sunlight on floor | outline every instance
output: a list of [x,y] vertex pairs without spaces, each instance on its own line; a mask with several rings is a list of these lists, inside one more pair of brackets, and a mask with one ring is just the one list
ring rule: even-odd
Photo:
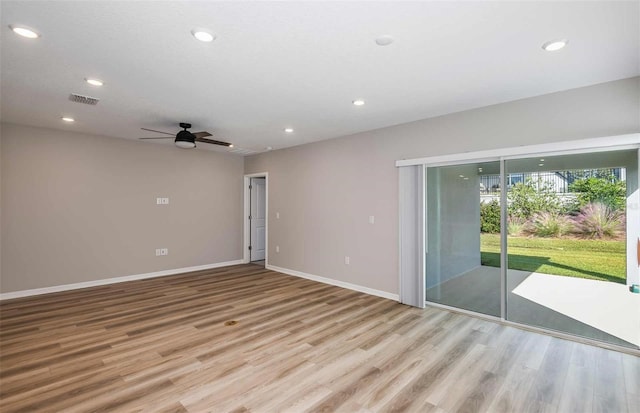
[[[634,294],[630,293],[627,286],[622,284],[577,278],[543,274],[534,272],[527,276],[512,292],[522,297],[631,343],[640,346],[640,294]],[[510,274],[515,271],[509,270]]]

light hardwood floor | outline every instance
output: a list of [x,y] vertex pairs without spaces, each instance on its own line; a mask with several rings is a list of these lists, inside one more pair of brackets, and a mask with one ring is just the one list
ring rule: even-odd
[[[0,411],[5,412],[318,412],[601,412],[640,412],[640,359],[634,356],[546,336],[435,308],[415,309],[395,302],[278,273],[251,264],[1,302]],[[224,325],[234,319],[236,325]]]

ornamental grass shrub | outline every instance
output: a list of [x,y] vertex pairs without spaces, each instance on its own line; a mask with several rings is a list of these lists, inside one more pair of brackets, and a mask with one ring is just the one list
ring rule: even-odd
[[509,217],[508,222],[508,235],[513,236],[521,236],[524,231],[526,227],[526,223],[524,220],[517,218],[513,217]]
[[575,232],[593,238],[601,238],[608,237],[613,238],[621,236],[624,232],[625,228],[625,215],[623,210],[617,210],[603,203],[598,202],[594,202],[586,205],[581,209],[578,215],[574,218]]
[[537,213],[529,220],[526,226],[526,231],[540,237],[560,237],[573,231],[574,225],[570,217],[556,213],[546,211]]

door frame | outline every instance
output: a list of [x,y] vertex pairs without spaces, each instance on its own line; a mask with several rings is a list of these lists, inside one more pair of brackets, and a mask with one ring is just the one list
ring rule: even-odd
[[[501,185],[506,188],[505,161],[528,157],[578,154],[624,150],[638,150],[638,166],[639,170],[636,177],[640,183],[640,133],[629,134],[597,138],[583,139],[480,151],[411,159],[396,160],[396,167],[422,165],[423,168],[456,165],[473,162],[500,161]],[[514,322],[506,319],[506,251],[506,235],[501,238],[501,316],[497,317],[432,302],[425,300],[425,305],[441,308],[460,313],[467,314],[523,329],[600,347],[640,356],[640,350],[630,348],[547,329]],[[640,188],[631,200],[627,198],[627,214],[632,210],[636,210],[636,215],[632,220],[635,224],[630,224],[628,215],[627,218],[627,285],[630,281],[630,275],[629,264],[633,269],[632,279],[640,279],[640,254],[636,255],[636,242],[640,243],[640,238],[636,241],[629,238],[629,228],[640,228],[640,214],[638,213],[640,204]],[[411,256],[412,253],[403,251],[402,243],[399,243],[399,255],[401,260],[404,255]],[[422,243],[418,256],[426,257],[426,243]],[[506,213],[502,208],[501,213],[502,228],[506,228]],[[501,203],[506,206],[506,191],[501,191]],[[421,236],[426,236],[424,224],[420,230],[424,231]],[[422,213],[426,213],[426,203],[424,209]],[[426,278],[426,271],[422,274]],[[422,194],[426,197],[426,191]]]
[[[500,161],[501,185],[506,188],[506,174],[504,168],[505,161],[540,156],[574,155],[598,152],[604,152],[624,150],[638,150],[638,184],[640,188],[640,133],[634,134],[620,135],[601,138],[592,138],[506,148],[412,159],[400,160],[396,161],[396,167],[421,165],[425,168],[432,167],[449,166],[475,162]],[[627,285],[636,283],[640,276],[640,269],[638,259],[636,242],[640,245],[640,237],[637,241],[631,239],[629,227],[632,231],[640,226],[640,217],[633,217],[630,221],[627,215],[627,272],[626,281]],[[506,262],[506,234],[501,240],[501,293],[506,292],[506,267],[502,267]],[[634,194],[634,200],[627,199],[627,210],[637,210],[640,203],[640,194]],[[506,320],[506,306],[504,301],[501,305],[501,319]],[[501,223],[506,229],[506,212],[501,210]],[[501,200],[506,206],[506,191],[501,191]],[[423,244],[421,254],[426,257],[426,250]],[[630,276],[630,268],[634,268],[634,274]],[[629,203],[636,206],[629,208]],[[506,296],[500,299],[506,301]]]
[[244,207],[243,214],[243,263],[248,264],[250,261],[249,245],[250,245],[250,229],[249,217],[251,209],[251,202],[249,186],[251,178],[265,178],[265,268],[268,263],[268,248],[269,206],[269,185],[268,172],[258,172],[260,173],[245,174],[243,180]]

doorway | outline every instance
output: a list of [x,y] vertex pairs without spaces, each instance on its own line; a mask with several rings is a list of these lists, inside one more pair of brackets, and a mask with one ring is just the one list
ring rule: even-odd
[[249,217],[250,235],[249,252],[250,258],[250,262],[264,261],[265,257],[266,204],[265,193],[266,195],[266,179],[263,177],[250,178],[249,194],[250,192],[250,213]]
[[506,285],[508,293],[506,304],[506,319],[514,322],[635,349],[640,346],[640,297],[628,290],[630,286],[638,283],[638,267],[636,262],[628,262],[627,245],[637,243],[637,210],[628,210],[626,206],[634,204],[638,189],[638,149],[520,158],[505,160],[505,174],[524,176],[523,181],[506,188],[508,223],[506,234]]
[[598,151],[551,153],[543,155],[522,155],[439,165],[425,164],[425,242],[429,247],[425,252],[425,296],[427,302],[483,314],[517,324],[637,350],[640,346],[640,296],[632,291],[640,282],[638,261],[640,253],[638,201],[639,197],[638,167],[640,152],[636,147],[615,149],[610,147]]
[[265,266],[267,258],[267,230],[268,186],[266,173],[245,175],[244,183],[245,189],[245,207],[244,242],[245,248],[244,261],[248,263],[252,263]]

